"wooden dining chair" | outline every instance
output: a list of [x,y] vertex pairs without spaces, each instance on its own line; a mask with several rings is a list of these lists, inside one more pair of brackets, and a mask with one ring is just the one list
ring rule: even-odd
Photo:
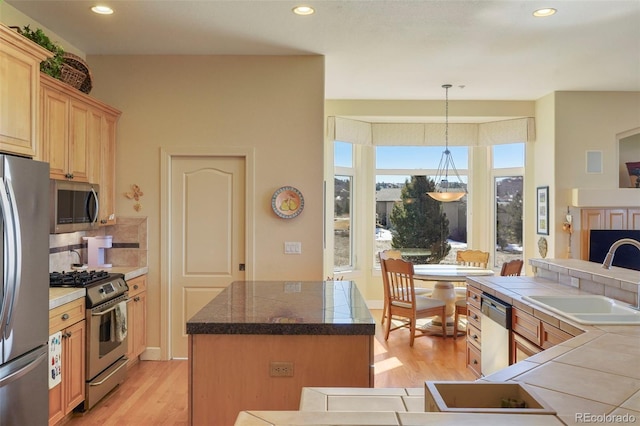
[[460,315],[467,316],[468,314],[467,302],[465,297],[465,299],[460,299],[456,300],[455,304],[454,317],[454,323],[453,336],[456,340],[459,332],[459,323]]
[[389,301],[388,292],[388,278],[386,272],[385,266],[383,260],[392,259],[402,259],[401,252],[398,250],[387,249],[378,253],[380,262],[383,284],[384,295],[383,308],[381,323],[383,326],[385,321],[388,316],[389,309],[388,308]]
[[[391,331],[401,328],[410,328],[410,346],[413,346],[416,335],[416,319],[435,317],[439,315],[442,319],[442,326],[443,338],[446,338],[446,324],[445,305],[444,301],[422,296],[416,296],[413,276],[414,272],[413,263],[398,259],[386,259],[381,261],[384,265],[384,270],[387,277],[386,283],[389,300],[388,311],[388,320],[386,324],[385,339],[387,341]],[[392,319],[400,321],[400,325],[392,327]]]
[[489,259],[489,253],[484,251],[476,250],[460,250],[456,252],[456,262],[460,265],[480,267],[481,268],[486,269],[488,265]]
[[[381,323],[383,326],[385,321],[388,316],[388,306],[389,300],[387,292],[388,288],[387,277],[382,260],[385,259],[402,259],[402,255],[400,250],[388,249],[378,253],[380,262],[381,272],[383,283],[384,294],[383,309]],[[415,292],[417,296],[430,296],[433,291],[431,288],[415,287]]]
[[519,259],[516,259],[503,263],[500,274],[502,276],[520,276],[523,265],[523,260]]

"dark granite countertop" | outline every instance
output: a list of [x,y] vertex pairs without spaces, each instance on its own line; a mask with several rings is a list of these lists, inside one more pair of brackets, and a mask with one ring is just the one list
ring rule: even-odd
[[186,328],[188,334],[257,334],[280,335],[375,335],[375,322],[355,283],[351,281],[237,281],[232,283],[188,321]]

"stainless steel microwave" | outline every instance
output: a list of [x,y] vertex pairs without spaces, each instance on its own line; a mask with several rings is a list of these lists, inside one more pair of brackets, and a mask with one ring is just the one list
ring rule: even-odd
[[60,180],[50,180],[50,233],[54,234],[90,230],[98,227],[99,209],[99,185],[89,183]]

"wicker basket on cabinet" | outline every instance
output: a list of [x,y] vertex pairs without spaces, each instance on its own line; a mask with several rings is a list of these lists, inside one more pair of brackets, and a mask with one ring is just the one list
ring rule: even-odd
[[92,88],[92,75],[90,70],[85,60],[79,56],[66,52],[63,55],[65,65],[69,66],[82,73],[83,73],[84,77],[78,86],[73,86],[75,87],[84,93],[88,94]]

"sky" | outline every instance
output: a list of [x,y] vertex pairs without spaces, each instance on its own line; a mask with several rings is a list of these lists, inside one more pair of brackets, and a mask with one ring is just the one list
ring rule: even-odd
[[[445,147],[441,146],[377,146],[376,151],[376,169],[437,169]],[[493,146],[494,168],[524,167],[524,143],[497,145]],[[335,142],[334,147],[334,165],[341,167],[352,167],[352,145],[347,143]],[[463,170],[468,168],[468,148],[461,146],[449,147],[456,169]],[[378,178],[378,182],[403,183],[407,176],[391,176],[385,173]],[[467,181],[464,175],[461,180]]]

